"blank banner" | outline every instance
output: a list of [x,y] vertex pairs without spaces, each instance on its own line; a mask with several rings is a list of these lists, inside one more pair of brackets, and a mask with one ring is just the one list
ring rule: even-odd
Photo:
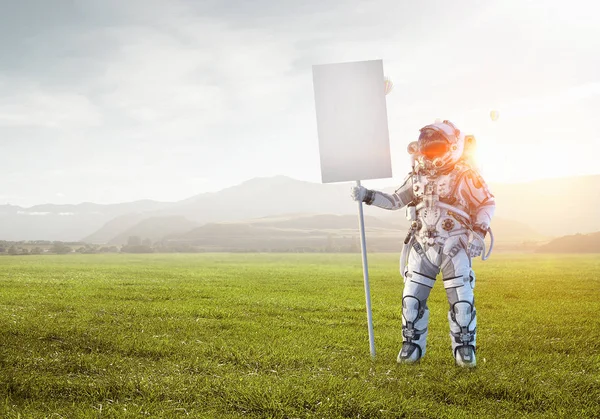
[[313,77],[320,155],[322,182],[324,183],[386,178],[392,177],[389,136],[382,60],[366,61],[313,66]]

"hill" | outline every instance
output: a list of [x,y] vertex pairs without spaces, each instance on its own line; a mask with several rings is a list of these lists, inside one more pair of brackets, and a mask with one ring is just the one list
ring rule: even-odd
[[[88,203],[73,205],[55,205],[51,204],[39,205],[27,208],[10,205],[0,205],[0,240],[43,240],[79,241],[84,237],[90,236],[99,230],[107,223],[114,219],[126,215],[128,219],[136,214],[147,213],[168,208],[174,204],[147,200],[107,205]],[[91,240],[100,243],[106,242],[106,236]]]
[[[100,231],[85,240],[90,242],[104,237],[109,244],[125,244],[130,236],[138,236],[143,239],[147,238],[154,242],[166,240],[172,244],[182,243],[209,250],[289,250],[306,248],[355,249],[358,232],[358,222],[356,214],[317,214],[297,213],[204,224],[200,225],[181,216],[144,218],[143,213],[130,216],[122,216],[106,224]],[[365,215],[365,221],[369,248],[375,251],[397,251],[408,228],[408,222],[404,216],[404,211],[379,211],[379,216]],[[496,240],[497,249],[520,248],[524,242],[535,242],[546,241],[547,237],[540,234],[525,224],[515,221],[496,217],[492,224]]]
[[499,184],[491,185],[491,190],[496,195],[497,208],[496,215],[506,218],[519,220],[534,229],[547,236],[554,236],[578,233],[590,233],[600,230],[600,220],[597,216],[600,205],[600,175],[592,175],[563,178],[548,179],[516,184]]
[[[356,215],[337,215],[327,214],[309,215],[303,214],[260,218],[234,222],[210,223],[182,234],[169,237],[170,243],[183,243],[207,250],[289,251],[293,250],[312,249],[352,251],[358,250],[358,221]],[[380,252],[396,252],[401,250],[403,240],[407,231],[408,223],[402,216],[395,219],[389,217],[381,218],[366,215],[365,220],[368,250]],[[541,241],[546,239],[527,226],[514,221],[498,218],[492,223],[495,233],[497,249],[514,249],[522,246],[523,241]]]
[[172,216],[168,217],[152,217],[141,221],[117,235],[109,241],[109,244],[116,245],[127,244],[129,236],[137,236],[144,239],[149,239],[153,242],[159,241],[168,236],[175,235],[187,232],[198,226],[198,224],[180,216]]
[[[311,251],[319,250],[328,251],[359,251],[359,237],[357,217],[348,215],[309,215],[311,216],[271,217],[235,222],[210,223],[178,236],[169,238],[169,242],[189,244],[204,250],[229,251]],[[370,251],[396,251],[401,248],[400,243],[402,235],[400,228],[373,217],[366,217],[367,244]]]
[[84,237],[81,241],[88,243],[101,244],[108,243],[129,229],[133,228],[137,224],[148,218],[147,214],[136,212],[119,216],[109,221],[96,231],[88,236]]
[[[334,214],[356,214],[356,204],[349,199],[349,191],[352,183],[323,184],[301,181],[282,176],[269,178],[257,178],[218,192],[197,195],[170,208],[157,211],[163,215],[177,214],[199,223],[229,221],[291,213]],[[494,184],[491,188],[496,197],[497,207],[496,215],[500,218],[518,221],[525,231],[531,229],[546,237],[576,233],[588,233],[600,230],[600,219],[595,216],[600,204],[600,175],[595,175],[535,181],[517,184]],[[365,215],[372,215],[382,219],[389,217],[404,220],[404,212],[387,211],[365,205]],[[388,192],[393,191],[398,185],[382,188]]]
[[[302,181],[283,176],[256,178],[217,192],[203,193],[181,201],[170,203],[146,201],[109,205],[100,205],[87,203],[76,205],[43,205],[27,208],[5,205],[0,207],[0,240],[34,240],[38,239],[71,241],[80,240],[96,243],[107,243],[144,220],[157,217],[182,217],[198,225],[219,222],[227,222],[266,217],[276,217],[282,214],[335,214],[356,216],[356,204],[348,197],[351,183],[325,184]],[[511,221],[512,226],[506,226],[506,230],[512,229],[511,238],[521,234],[525,240],[531,230],[545,237],[578,233],[589,233],[600,230],[600,219],[595,215],[600,205],[600,175],[545,180],[516,184],[501,184],[491,185],[492,192],[496,195],[498,217]],[[376,216],[381,222],[386,221],[405,226],[404,211],[387,211],[365,205],[365,215]],[[394,185],[383,189],[391,193],[398,185]]]
[[238,220],[246,218],[255,218],[294,213],[314,213],[352,214],[356,212],[356,205],[349,197],[350,184],[324,184],[302,181],[283,176],[256,178],[217,192],[201,194],[178,203],[172,208],[156,212],[164,214],[180,215],[197,222],[201,223]]
[[[288,229],[309,229],[332,230],[346,229],[355,230],[358,228],[358,215],[317,214],[286,214],[279,216],[269,216],[244,221],[248,224]],[[383,218],[372,216],[365,216],[365,224],[367,229],[397,229],[399,226],[408,228],[408,222],[402,217],[398,217],[398,212],[394,218],[390,217]]]
[[560,237],[555,239],[544,245],[539,247],[536,251],[539,253],[600,253],[600,232],[589,234],[578,234]]

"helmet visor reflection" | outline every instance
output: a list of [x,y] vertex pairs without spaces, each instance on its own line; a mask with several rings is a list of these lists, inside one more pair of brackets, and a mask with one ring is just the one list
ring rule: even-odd
[[421,133],[418,141],[419,149],[420,154],[424,155],[427,159],[433,159],[437,157],[440,157],[447,153],[449,149],[449,144],[445,137],[441,134],[432,130],[428,130]]

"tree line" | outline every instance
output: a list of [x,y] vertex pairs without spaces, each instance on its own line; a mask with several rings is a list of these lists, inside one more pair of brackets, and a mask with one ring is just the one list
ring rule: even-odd
[[240,245],[233,242],[217,246],[215,245],[163,240],[153,242],[150,238],[143,238],[139,236],[129,236],[126,243],[122,245],[103,245],[80,242],[69,242],[37,240],[33,241],[0,241],[0,255],[30,255],[78,253],[83,254],[110,253],[190,253],[219,252],[279,252],[302,253],[355,253],[360,252],[359,241],[353,236],[351,241],[343,243],[338,242],[333,235],[329,235],[321,246],[317,245],[306,246],[300,243],[260,243],[256,242],[251,245]]

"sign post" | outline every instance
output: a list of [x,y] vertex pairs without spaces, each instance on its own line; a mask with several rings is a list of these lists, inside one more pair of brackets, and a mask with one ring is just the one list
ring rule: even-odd
[[[353,181],[360,187],[360,180],[392,177],[386,102],[385,97],[388,85],[384,78],[382,60],[366,61],[313,66],[313,77],[322,180],[322,183]],[[362,202],[358,202],[358,209],[364,282],[370,351],[371,357],[375,358],[375,350],[364,222]]]
[[[375,347],[372,314],[368,268],[366,244],[366,238],[364,224],[363,208],[362,204],[359,200],[358,204],[359,222],[361,241],[361,248],[364,284],[367,316],[368,325],[369,345],[371,357],[374,358],[376,354]],[[356,180],[356,185],[360,187],[362,182]]]

